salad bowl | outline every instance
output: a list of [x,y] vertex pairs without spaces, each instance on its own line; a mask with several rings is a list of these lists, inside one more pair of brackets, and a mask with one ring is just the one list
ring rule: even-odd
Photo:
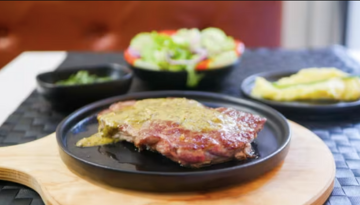
[[134,71],[134,75],[151,87],[162,89],[203,89],[212,88],[220,84],[240,62],[245,49],[244,43],[231,37],[226,35],[223,31],[217,28],[207,28],[201,31],[197,29],[185,29],[156,31],[139,33],[132,39],[129,46],[124,53],[124,57],[130,68]]

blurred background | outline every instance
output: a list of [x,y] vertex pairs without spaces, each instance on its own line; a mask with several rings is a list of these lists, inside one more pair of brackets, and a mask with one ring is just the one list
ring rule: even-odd
[[130,39],[139,32],[163,29],[172,29],[196,27],[200,29],[212,26],[221,28],[228,34],[243,41],[247,48],[264,47],[294,49],[326,47],[331,45],[338,44],[354,49],[360,49],[360,24],[355,23],[360,21],[360,2],[346,1],[216,1],[207,2],[187,1],[90,1],[26,1],[20,2],[0,1],[0,68],[24,51],[85,51],[108,52],[121,51],[128,46]]

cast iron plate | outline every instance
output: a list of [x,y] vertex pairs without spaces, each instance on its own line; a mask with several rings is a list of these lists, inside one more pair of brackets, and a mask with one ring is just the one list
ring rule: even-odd
[[298,69],[293,71],[273,71],[260,73],[252,75],[248,77],[243,81],[241,86],[241,90],[245,97],[265,104],[277,110],[286,116],[290,117],[323,118],[330,118],[342,116],[346,113],[350,114],[360,110],[360,100],[351,102],[324,101],[308,101],[286,102],[282,102],[256,98],[250,95],[253,87],[254,87],[256,77],[263,77],[270,81],[276,81],[281,78],[289,76],[298,72]]
[[[86,106],[74,112],[61,122],[57,129],[56,134],[62,160],[73,170],[81,175],[85,175],[98,182],[112,186],[139,190],[160,192],[205,190],[227,186],[253,179],[260,176],[276,167],[285,157],[288,151],[290,140],[290,131],[289,124],[283,116],[272,108],[250,101],[213,93],[185,91],[158,91],[154,92],[135,93],[106,99]],[[121,142],[115,145],[87,148],[79,148],[75,146],[77,140],[89,136],[97,131],[97,125],[96,114],[115,102],[136,99],[155,98],[160,97],[184,97],[196,100],[210,107],[232,107],[239,110],[260,115],[267,118],[264,129],[260,132],[254,145],[259,157],[245,162],[233,161],[198,169],[184,168],[160,155],[149,151],[138,152],[131,143]]]

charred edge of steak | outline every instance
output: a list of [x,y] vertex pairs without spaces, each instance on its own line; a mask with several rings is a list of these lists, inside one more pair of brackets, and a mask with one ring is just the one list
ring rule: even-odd
[[[202,157],[199,161],[195,153],[194,152],[188,155],[188,158],[177,150],[178,149],[172,148],[168,149],[169,146],[166,141],[158,137],[152,136],[148,136],[144,138],[139,139],[131,135],[126,132],[121,131],[118,127],[114,127],[106,126],[105,122],[101,123],[102,130],[112,135],[106,135],[120,140],[121,141],[126,141],[133,144],[137,147],[139,152],[145,149],[154,152],[158,153],[168,158],[184,167],[195,168],[200,168],[209,166],[214,164],[218,164],[234,160],[242,161],[256,157],[256,154],[253,149],[251,145],[252,140],[244,144],[244,147],[241,147],[236,150],[233,150],[231,156],[222,156],[211,153],[209,151],[200,149],[201,155],[206,155],[206,159],[210,159],[205,161]],[[254,139],[257,137],[255,134]]]

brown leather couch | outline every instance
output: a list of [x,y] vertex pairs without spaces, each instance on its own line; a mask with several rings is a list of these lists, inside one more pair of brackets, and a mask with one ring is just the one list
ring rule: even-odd
[[10,2],[0,1],[0,68],[23,51],[35,50],[39,51],[46,50],[105,51],[118,51],[124,49],[128,44],[132,36],[139,32],[161,29],[175,29],[183,27],[194,27],[203,28],[212,26],[222,28],[226,33],[244,41],[247,47],[277,47],[280,43],[281,15],[281,2],[275,1],[217,1],[204,2],[188,1],[183,2],[179,1],[93,1],[89,2],[81,1],[37,1]]

